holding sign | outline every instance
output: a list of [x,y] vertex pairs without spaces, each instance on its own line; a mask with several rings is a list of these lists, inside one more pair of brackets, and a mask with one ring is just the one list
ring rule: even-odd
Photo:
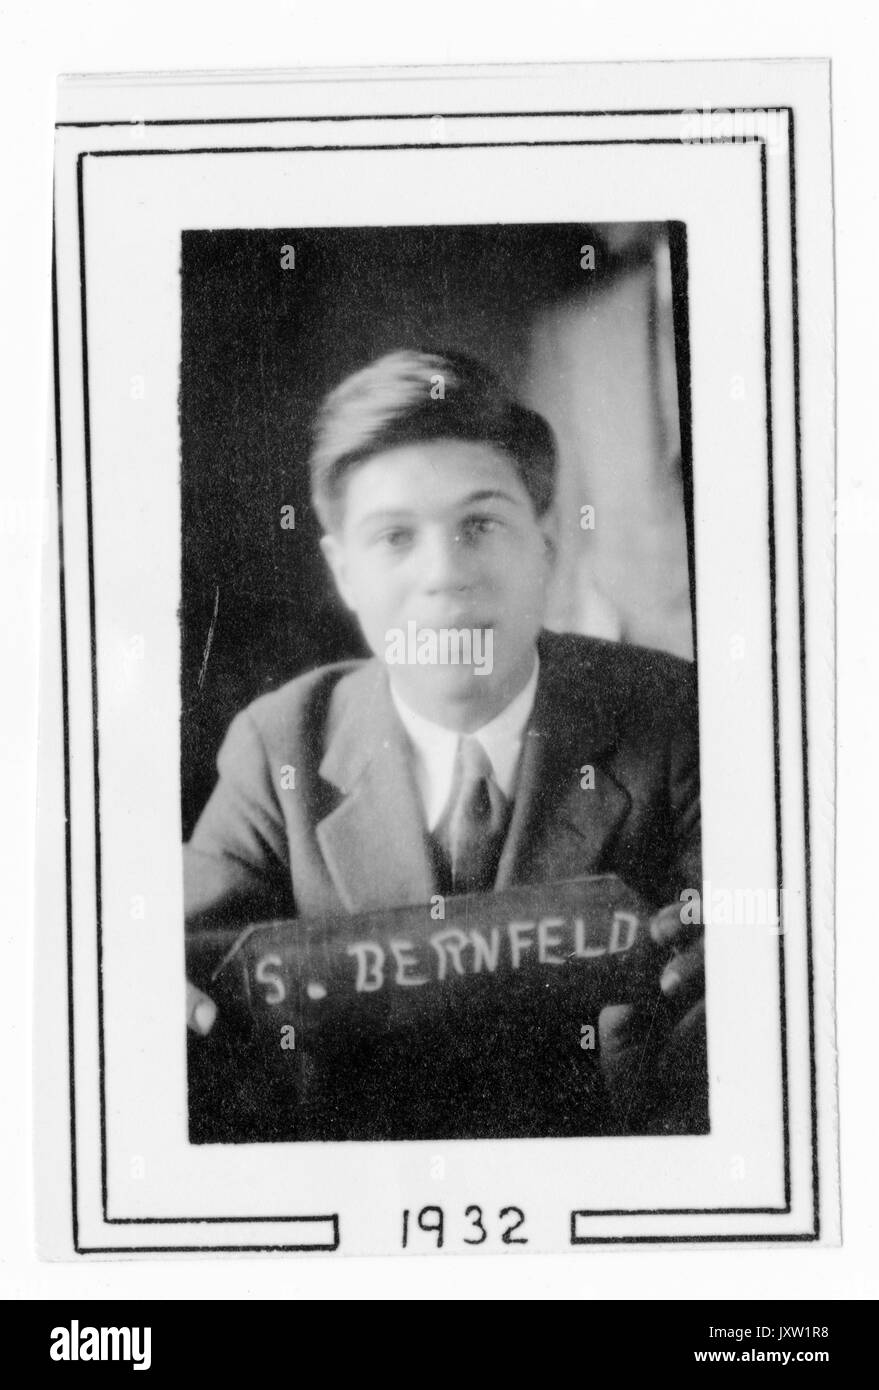
[[218,1002],[221,1017],[214,1036],[191,1044],[190,1083],[193,1139],[298,1139],[425,1138],[607,1133],[611,1127],[598,1061],[597,1017],[604,1005],[630,1002],[656,991],[660,963],[649,935],[649,913],[643,902],[614,875],[443,900],[379,913],[253,925],[242,933],[203,932],[189,939],[188,971]]

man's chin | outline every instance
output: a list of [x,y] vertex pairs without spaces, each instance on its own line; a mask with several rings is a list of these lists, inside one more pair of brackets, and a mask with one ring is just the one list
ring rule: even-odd
[[401,684],[433,701],[443,698],[466,702],[490,699],[497,687],[497,675],[486,667],[480,668],[472,666],[438,666],[426,668],[417,672],[408,671]]
[[496,671],[479,674],[479,667],[432,667],[417,671],[390,666],[389,674],[399,694],[412,708],[439,723],[454,727],[463,727],[470,722],[468,714],[475,714],[496,702],[500,686]]

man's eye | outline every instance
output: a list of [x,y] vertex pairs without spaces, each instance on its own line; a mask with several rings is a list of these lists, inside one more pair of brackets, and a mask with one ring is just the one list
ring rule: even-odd
[[501,524],[498,519],[490,516],[473,516],[466,519],[462,525],[461,530],[462,536],[466,539],[475,539],[490,534],[499,529]]
[[378,538],[379,543],[388,548],[393,549],[401,549],[411,542],[412,538],[412,531],[406,528],[391,528],[381,533]]

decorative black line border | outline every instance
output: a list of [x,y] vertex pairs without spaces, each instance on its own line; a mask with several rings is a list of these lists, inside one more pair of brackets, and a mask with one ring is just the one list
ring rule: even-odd
[[[643,1244],[676,1245],[685,1244],[794,1243],[813,1242],[818,1239],[818,1231],[799,1233],[746,1233],[731,1235],[718,1234],[613,1236],[580,1236],[576,1234],[576,1217],[589,1216],[588,1212],[571,1211],[570,1242],[571,1246],[622,1244]],[[675,1211],[659,1214],[680,1214]]]
[[[306,123],[347,123],[363,121],[394,121],[444,119],[528,119],[552,117],[575,118],[650,117],[676,115],[749,114],[792,113],[790,106],[774,105],[756,107],[734,104],[720,108],[695,105],[683,108],[563,110],[478,112],[445,112],[429,109],[419,113],[331,114],[173,119],[159,118],[93,121],[63,121],[54,123],[56,129],[73,128],[194,126]],[[709,143],[701,137],[694,137],[693,143]]]
[[[780,730],[778,684],[774,474],[774,448],[772,418],[772,377],[770,279],[768,236],[768,200],[766,148],[763,144],[760,153],[761,211],[763,230],[763,293],[765,393],[767,449],[767,508],[769,539],[771,681],[772,685],[774,766],[774,787],[776,818],[776,878],[780,889],[783,882],[783,840],[781,808]],[[785,1117],[784,1132],[785,1154],[785,1206],[790,1210],[791,1194],[789,1151],[789,1105],[785,952],[782,948],[779,952],[779,989],[783,1110]],[[783,936],[783,895],[779,892],[779,934]]]
[[[333,1235],[330,1240],[297,1244],[281,1243],[212,1245],[124,1246],[76,1247],[77,1253],[86,1254],[149,1253],[262,1252],[332,1253],[340,1249],[340,1221],[338,1213],[321,1216],[287,1216],[256,1218],[251,1217],[207,1218],[162,1218],[158,1224],[190,1224],[195,1225],[245,1223],[250,1225],[256,1221],[294,1223],[331,1222]],[[139,1224],[152,1222],[154,1218],[124,1218],[107,1224]]]
[[[104,1095],[97,668],[92,510],[91,509],[83,159],[209,153],[247,154],[549,146],[759,144],[762,222],[777,880],[781,887],[780,751],[777,689],[775,535],[771,438],[771,328],[765,138],[754,135],[570,141],[435,142],[423,144],[79,151],[77,158],[94,753],[102,1204],[106,1224],[171,1224],[205,1222],[326,1220],[326,1217],[179,1218],[109,1218],[107,1215],[106,1115]],[[571,1244],[818,1239],[820,1231],[813,981],[797,259],[794,112],[792,106],[736,107],[736,112],[786,114],[790,187],[797,533],[805,840],[813,1233],[790,1235],[576,1237],[576,1219],[579,1215],[788,1214],[790,1210],[790,1140],[787,1089],[787,1032],[784,994],[784,927],[779,930],[785,1207],[622,1210],[619,1213],[571,1212]],[[72,943],[72,855],[57,274],[53,239],[53,323],[64,741],[69,1055],[73,1243],[77,1253],[163,1253],[168,1251],[297,1250],[339,1247],[338,1213],[332,1217],[336,1238],[333,1246],[243,1246],[81,1247],[78,1242]],[[265,122],[423,120],[441,114],[450,120],[709,114],[728,108],[670,108],[594,112],[452,112],[384,115],[212,118],[203,120],[56,122],[56,129],[130,125],[235,125]]]

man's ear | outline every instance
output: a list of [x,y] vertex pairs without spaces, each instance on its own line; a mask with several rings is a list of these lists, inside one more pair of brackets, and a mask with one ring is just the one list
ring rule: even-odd
[[331,571],[337,589],[346,606],[353,610],[355,606],[352,600],[352,593],[348,582],[344,546],[337,536],[329,532],[321,538],[320,547]]
[[548,566],[550,572],[554,571],[558,557],[559,541],[559,521],[558,514],[555,504],[552,504],[538,520],[538,524],[542,533]]

